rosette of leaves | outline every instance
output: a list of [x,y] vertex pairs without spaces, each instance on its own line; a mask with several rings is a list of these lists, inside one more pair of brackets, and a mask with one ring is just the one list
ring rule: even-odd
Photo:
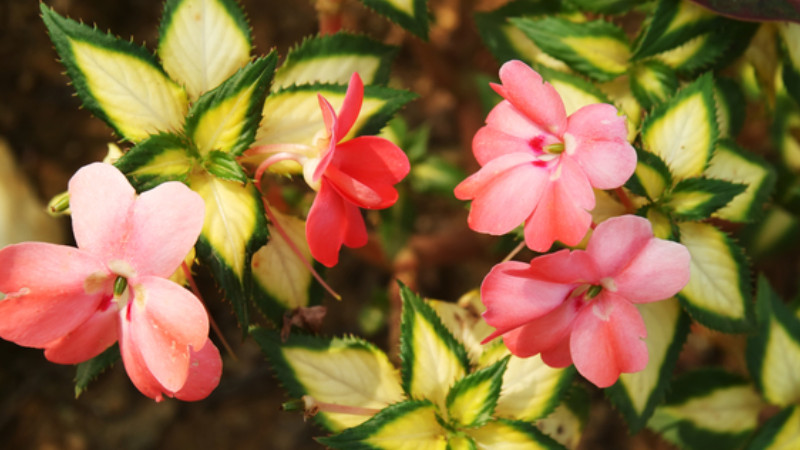
[[[370,344],[354,337],[331,339],[293,334],[283,343],[277,332],[255,328],[251,332],[271,363],[276,375],[292,398],[302,398],[315,410],[314,421],[323,428],[336,434],[316,439],[330,448],[342,449],[361,448],[389,449],[404,445],[416,445],[425,448],[485,448],[510,449],[561,448],[560,444],[540,431],[532,422],[545,417],[557,407],[574,374],[574,369],[554,369],[547,366],[537,357],[522,359],[509,355],[502,343],[489,345],[484,352],[479,343],[491,330],[475,313],[475,302],[467,299],[468,308],[440,302],[426,302],[402,285],[401,290],[403,306],[400,344],[401,370],[398,374],[385,354]],[[565,424],[561,429],[577,430],[581,421],[571,408],[563,408],[554,420]],[[576,437],[562,436],[566,442]],[[560,428],[554,425],[545,429]]]
[[[302,143],[324,127],[315,96],[320,92],[335,105],[343,99],[347,80],[357,70],[367,85],[364,110],[353,128],[355,133],[375,133],[412,95],[381,86],[388,81],[389,65],[397,50],[362,36],[343,34],[310,38],[290,51],[281,67],[276,71],[277,56],[275,52],[252,58],[252,38],[245,14],[234,0],[166,0],[155,56],[146,48],[63,17],[42,4],[42,15],[55,47],[83,105],[112,128],[119,138],[131,145],[116,163],[140,192],[167,181],[182,181],[205,199],[206,219],[196,247],[198,259],[209,267],[235,312],[244,331],[248,328],[249,299],[255,297],[260,308],[274,312],[308,304],[311,276],[291,275],[297,258],[276,244],[269,252],[278,252],[278,258],[262,258],[262,271],[253,272],[251,264],[254,253],[267,243],[268,233],[262,198],[236,158],[253,144],[275,140]],[[293,290],[280,287],[277,280],[297,282]]]

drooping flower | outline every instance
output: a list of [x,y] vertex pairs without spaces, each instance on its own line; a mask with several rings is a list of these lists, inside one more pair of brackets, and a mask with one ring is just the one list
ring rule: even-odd
[[609,189],[620,187],[633,174],[636,164],[636,152],[626,139],[627,133],[624,117],[618,115],[615,107],[608,104],[594,104],[583,107],[567,117],[564,104],[555,89],[530,67],[520,61],[509,61],[500,68],[501,85],[491,85],[504,98],[487,116],[486,125],[477,132],[473,141],[473,152],[482,168],[456,187],[455,196],[462,200],[472,200],[468,223],[473,230],[496,235],[506,234],[524,222],[524,232],[526,245],[536,251],[547,251],[556,239],[569,246],[578,245],[591,225],[590,212],[596,204],[592,188]]
[[648,360],[647,348],[643,340],[647,334],[643,320],[635,304],[659,301],[673,296],[688,283],[690,255],[687,249],[679,243],[654,238],[651,225],[646,219],[629,215],[610,218],[596,227],[585,250],[564,250],[534,258],[529,264],[514,261],[498,264],[486,277],[481,287],[482,299],[487,308],[483,318],[497,330],[486,341],[502,335],[506,345],[515,356],[526,357],[541,353],[544,362],[554,367],[566,367],[573,363],[581,374],[599,387],[611,386],[622,372],[629,373],[644,370]]
[[[249,150],[245,155],[252,155],[265,152],[275,154],[260,165],[255,174],[255,179],[259,181],[264,170],[271,164],[286,159],[295,160],[302,165],[304,178],[310,187],[318,192],[307,217],[306,236],[312,256],[326,266],[331,267],[337,264],[339,251],[342,245],[354,248],[366,245],[368,239],[365,223],[359,208],[372,209],[383,209],[395,204],[398,194],[394,186],[406,176],[410,169],[408,158],[402,150],[387,139],[374,136],[362,136],[347,140],[343,140],[355,123],[362,106],[364,87],[358,73],[353,73],[338,116],[327,99],[318,94],[318,99],[325,125],[324,133],[316,139],[314,149],[304,146],[275,144]],[[287,153],[274,153],[280,149],[289,149]]]
[[0,250],[0,324],[0,337],[24,346],[44,349],[46,358],[55,363],[74,364],[93,358],[118,341],[124,366],[134,385],[144,394],[159,401],[164,394],[188,401],[203,399],[217,386],[222,371],[219,351],[208,338],[209,322],[204,306],[191,292],[167,279],[180,265],[196,241],[203,223],[204,205],[202,198],[179,182],[168,182],[138,196],[123,174],[110,164],[94,163],[79,170],[68,183],[73,230],[77,248],[45,243],[31,242],[12,245]]

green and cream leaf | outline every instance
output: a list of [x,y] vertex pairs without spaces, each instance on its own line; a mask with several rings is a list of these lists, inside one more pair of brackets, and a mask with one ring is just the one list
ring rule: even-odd
[[191,145],[186,139],[176,135],[168,134],[156,134],[145,139],[120,157],[114,164],[119,169],[123,172],[139,193],[148,190],[164,182],[171,181],[177,181],[186,182],[189,173],[196,162],[192,156]]
[[747,450],[784,450],[800,447],[800,406],[796,405],[784,409],[768,420],[762,425],[757,433],[747,446]]
[[428,39],[429,23],[428,0],[360,0],[363,4],[380,14],[386,17],[391,21],[419,37],[423,39]]
[[672,96],[678,87],[678,79],[676,73],[667,65],[657,60],[649,59],[633,66],[630,75],[630,82],[631,90],[633,94],[639,102],[643,109],[648,110],[654,106],[663,102]]
[[643,27],[643,37],[638,40],[638,44],[634,52],[634,58],[639,59],[675,48],[704,32],[711,30],[717,16],[705,9],[689,1],[673,0],[660,0],[651,20],[648,26]]
[[636,148],[637,156],[637,165],[634,174],[628,181],[626,185],[631,191],[638,195],[646,197],[654,202],[660,200],[666,191],[672,187],[673,183],[672,174],[663,159],[657,155],[641,149]]
[[678,182],[674,187],[664,205],[677,220],[697,221],[709,218],[714,212],[727,205],[737,196],[745,192],[747,185],[715,178],[688,178]]
[[497,450],[556,450],[564,448],[560,444],[544,434],[534,425],[528,422],[499,419],[478,428],[466,430],[466,434],[474,440],[478,449]]
[[450,390],[446,398],[447,416],[449,421],[459,428],[472,428],[482,426],[491,421],[503,383],[503,377],[509,360],[509,356],[490,366],[478,370],[457,381]]

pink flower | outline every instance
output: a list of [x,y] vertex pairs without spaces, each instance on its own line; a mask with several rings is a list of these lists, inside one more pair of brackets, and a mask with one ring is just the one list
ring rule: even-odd
[[304,176],[308,184],[318,192],[307,217],[306,236],[312,256],[326,266],[333,267],[338,261],[338,252],[343,244],[351,248],[360,247],[366,244],[368,239],[365,224],[359,208],[372,209],[383,209],[395,204],[398,194],[394,186],[408,174],[410,168],[408,158],[400,148],[386,139],[373,136],[362,136],[342,142],[352,127],[361,109],[364,87],[359,75],[355,72],[351,78],[343,104],[337,117],[331,104],[322,96],[318,96],[327,134],[321,141],[322,149],[318,157],[305,161],[303,165]]
[[163,393],[188,401],[203,399],[217,386],[221,372],[221,359],[217,349],[208,337],[209,322],[204,306],[192,293],[167,279],[180,265],[196,241],[204,221],[204,204],[202,198],[182,184],[175,182],[165,183],[138,196],[123,174],[110,164],[94,163],[79,170],[68,183],[73,229],[78,248],[52,244],[32,242],[8,246],[0,250],[0,300],[0,337],[23,346],[45,349],[45,358],[56,363],[75,364],[94,357],[118,341],[125,368],[135,386],[145,395],[160,401]]
[[687,249],[679,243],[654,238],[650,223],[644,218],[626,215],[609,219],[597,226],[585,250],[564,250],[535,258],[528,264],[514,261],[498,264],[486,277],[481,288],[482,299],[487,308],[483,318],[497,330],[486,341],[502,335],[506,345],[515,356],[526,357],[541,353],[544,362],[553,367],[566,367],[573,363],[582,375],[599,387],[607,387],[613,384],[622,372],[628,373],[643,370],[649,360],[644,340],[648,332],[635,304],[652,302],[672,297],[688,283],[690,255]]
[[547,251],[556,239],[569,246],[578,245],[591,225],[590,211],[596,206],[592,188],[611,189],[622,186],[633,173],[636,165],[635,149],[626,141],[627,132],[624,117],[619,116],[614,106],[607,104],[595,104],[586,106],[567,117],[564,105],[555,89],[530,67],[519,61],[509,61],[500,68],[501,85],[491,85],[504,99],[487,116],[486,125],[477,132],[473,141],[473,152],[482,168],[456,187],[455,196],[462,200],[473,200],[468,220],[472,230],[497,235],[506,234],[524,222],[525,243],[534,251]]

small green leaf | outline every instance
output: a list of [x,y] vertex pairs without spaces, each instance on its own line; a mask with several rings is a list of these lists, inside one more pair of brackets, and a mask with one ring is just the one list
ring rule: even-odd
[[643,36],[639,41],[633,56],[638,60],[679,46],[703,33],[712,29],[716,16],[703,8],[688,2],[679,0],[660,0],[651,21],[648,26],[643,27]]
[[241,154],[254,140],[259,123],[261,110],[268,90],[277,59],[276,53],[272,52],[267,56],[254,61],[241,69],[216,88],[202,95],[192,107],[186,120],[185,133],[191,137],[201,155],[205,155],[214,150],[226,152],[236,155]]
[[430,306],[405,286],[401,286],[401,296],[403,303],[400,344],[400,356],[402,360],[402,383],[404,391],[412,398],[432,400],[439,408],[444,409],[447,393],[456,381],[464,377],[469,371],[469,361],[464,346],[453,337]]
[[204,198],[205,204],[205,220],[196,248],[198,256],[203,263],[209,266],[219,287],[225,291],[226,300],[230,301],[245,334],[249,320],[248,304],[251,297],[251,260],[253,253],[266,243],[267,235],[267,226],[260,194],[251,183],[245,184],[223,180],[207,173],[200,172],[189,176],[189,186]]
[[678,182],[673,189],[665,203],[665,207],[671,210],[674,217],[680,220],[693,221],[707,219],[715,212],[726,205],[735,197],[745,191],[747,185],[718,179],[708,178],[688,178]]
[[598,81],[609,81],[627,72],[630,49],[624,31],[612,24],[601,20],[582,23],[574,23],[562,18],[548,17],[538,20],[523,18],[511,18],[511,22],[521,30],[540,48],[552,57],[564,61],[572,69]]
[[384,85],[389,81],[391,64],[397,52],[397,47],[386,45],[365,36],[342,33],[337,33],[332,35],[316,36],[305,40],[296,47],[290,50],[285,61],[276,72],[272,90],[278,90],[289,86],[315,83],[346,84],[353,73],[357,71],[365,85],[375,84]]
[[671,97],[678,88],[678,81],[676,73],[667,65],[657,60],[650,59],[637,64],[632,69],[630,76],[631,91],[644,109],[647,110]]
[[694,78],[699,72],[721,68],[726,66],[743,52],[758,28],[758,24],[734,21],[722,18],[717,18],[712,27],[712,31],[701,34],[689,40],[680,46],[658,54],[654,57],[676,70],[679,75],[686,78]]
[[611,101],[605,93],[595,86],[595,84],[579,76],[544,67],[538,67],[538,71],[546,81],[550,83],[560,96],[565,106],[565,110],[568,116],[581,108],[588,105],[598,103],[611,103]]
[[725,332],[741,332],[751,330],[753,323],[753,313],[750,293],[751,287],[749,270],[745,253],[730,237],[710,224],[689,222],[679,224],[680,242],[686,246],[691,256],[690,270],[691,274],[689,282],[677,296],[695,320],[710,328]]
[[780,206],[772,205],[767,210],[762,220],[745,229],[742,234],[742,239],[748,251],[748,255],[757,260],[772,255],[792,250],[800,233],[800,221],[797,216],[792,214]]
[[738,134],[741,129],[745,119],[747,102],[741,88],[737,82],[729,78],[721,77],[717,77],[715,81],[714,97],[717,108],[717,116],[720,135],[720,138],[733,138]]
[[244,13],[235,0],[166,0],[159,31],[158,54],[167,73],[175,80],[184,85],[190,99],[194,101],[204,93],[216,87],[248,62],[251,48],[250,29]]
[[483,368],[469,374],[455,383],[447,395],[446,402],[448,419],[458,427],[472,428],[482,426],[491,421],[503,382],[503,378],[509,359],[507,357],[490,366]]
[[800,403],[800,321],[776,294],[762,274],[758,280],[757,306],[758,312],[758,333],[748,337],[747,358],[749,369],[764,397],[769,402],[783,407]]
[[679,180],[699,175],[704,171],[716,145],[718,132],[711,74],[706,74],[678,92],[671,100],[656,107],[650,116],[645,119],[642,131],[642,141],[644,149],[659,156],[667,165],[674,176]]
[[191,144],[179,136],[168,134],[157,134],[149,137],[136,145],[116,161],[114,165],[124,173],[138,192],[146,191],[164,182],[171,181],[177,181],[186,182],[188,175],[195,163],[194,159],[191,155]]
[[750,385],[738,376],[719,369],[710,369],[686,373],[676,379],[664,405],[657,408],[648,426],[668,440],[683,448],[700,450],[709,448],[722,449],[737,449],[741,445],[757,426],[759,412],[763,405],[758,395]]
[[649,359],[647,367],[642,371],[635,373],[622,373],[619,381],[605,391],[609,399],[624,416],[632,433],[638,432],[647,422],[662,399],[669,386],[678,357],[689,332],[690,320],[683,311],[677,299],[673,298],[667,300],[636,305],[644,320],[648,333],[645,342],[647,346]]
[[565,448],[544,434],[534,425],[528,422],[500,419],[489,423],[482,427],[466,430],[466,434],[470,436],[476,443],[479,449],[518,450],[555,450]]
[[784,450],[794,448],[800,446],[800,406],[796,405],[784,409],[774,416],[765,422],[749,444],[746,450]]
[[233,156],[229,153],[217,150],[213,150],[206,155],[203,166],[208,172],[220,179],[229,181],[233,181],[245,184],[248,182],[248,176]]
[[[268,359],[278,379],[291,397],[298,398],[307,395],[319,402],[366,409],[383,409],[405,398],[400,385],[400,377],[383,352],[368,342],[352,337],[327,339],[308,335],[290,334],[286,341],[282,342],[278,332],[254,327],[249,331]],[[321,411],[313,419],[327,430],[335,432],[360,425],[369,419],[369,415]]]
[[150,135],[162,132],[180,132],[188,105],[184,89],[169,79],[150,52],[128,41],[119,39],[59,15],[42,3],[40,7],[43,19],[58,53],[84,106],[114,129],[121,137],[133,142],[141,141]]
[[733,141],[726,139],[718,142],[717,148],[709,163],[708,167],[704,173],[707,177],[739,183],[746,186],[746,190],[735,197],[725,206],[714,213],[715,217],[735,222],[752,222],[763,215],[764,205],[772,192],[776,179],[775,173],[771,166],[762,158],[755,154],[739,147]]
[[372,9],[408,31],[423,39],[427,40],[428,36],[429,25],[428,0],[360,0],[364,5]]
[[75,387],[75,397],[77,398],[87,389],[88,385],[120,359],[119,347],[116,343],[98,355],[93,358],[81,363],[76,366]]
[[347,429],[337,435],[317,438],[318,442],[332,449],[343,450],[390,450],[404,448],[431,450],[443,450],[447,448],[446,432],[437,421],[436,408],[431,402],[410,400],[394,404],[384,409],[367,421],[356,427]]
[[666,190],[671,188],[673,182],[671,173],[665,162],[658,155],[636,148],[637,154],[637,166],[633,175],[625,185],[637,195],[644,196],[654,202],[660,199]]

